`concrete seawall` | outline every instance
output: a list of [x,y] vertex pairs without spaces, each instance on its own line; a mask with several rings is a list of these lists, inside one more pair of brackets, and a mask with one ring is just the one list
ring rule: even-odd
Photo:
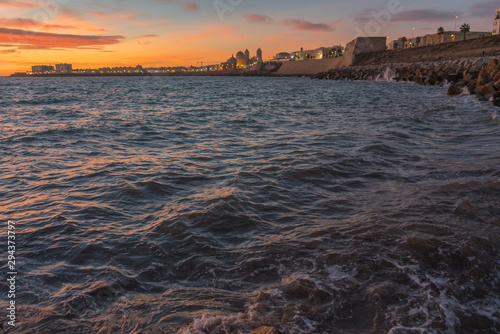
[[350,65],[349,60],[343,57],[336,58],[330,58],[318,60],[312,60],[294,61],[284,62],[281,67],[277,73],[279,75],[288,76],[307,75],[311,75],[316,74],[338,68],[345,65]]

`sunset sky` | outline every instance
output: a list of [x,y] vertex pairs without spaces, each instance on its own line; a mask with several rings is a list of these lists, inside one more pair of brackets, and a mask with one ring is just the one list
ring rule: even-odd
[[458,26],[466,22],[470,24],[473,31],[491,31],[495,8],[500,6],[500,1],[430,0],[413,1],[409,0],[371,0],[368,5],[366,0],[279,0],[74,0],[0,0],[0,75],[26,71],[33,65],[39,64],[72,63],[74,68],[91,68],[116,65],[171,66],[184,66],[220,63],[238,51],[248,48],[253,57],[258,47],[262,48],[265,60],[281,51],[287,51],[345,44],[357,36],[366,35],[388,36],[390,40],[403,36],[411,37],[413,27],[416,36],[436,32],[440,25],[447,30],[454,30],[455,16],[459,15]]

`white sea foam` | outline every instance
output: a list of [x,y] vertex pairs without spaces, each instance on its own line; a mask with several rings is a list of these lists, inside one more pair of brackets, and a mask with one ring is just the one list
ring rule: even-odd
[[377,76],[375,79],[375,81],[380,81],[387,82],[394,81],[393,79],[395,75],[395,73],[390,67],[386,67],[385,71]]

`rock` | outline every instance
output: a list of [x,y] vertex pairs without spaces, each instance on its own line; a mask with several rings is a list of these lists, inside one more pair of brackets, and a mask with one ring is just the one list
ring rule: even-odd
[[469,89],[470,94],[474,94],[475,86],[476,88],[477,79],[472,79],[467,85],[468,91]]
[[492,77],[493,81],[497,82],[496,81],[500,80],[500,70],[493,78]]
[[477,84],[476,86],[482,86],[492,81],[492,79],[488,73],[486,67],[483,67],[479,74]]
[[266,326],[262,326],[258,328],[251,332],[251,334],[280,334],[279,330],[277,328],[273,327]]
[[488,64],[486,67],[486,71],[491,78],[495,77],[495,76],[499,71],[498,65],[498,61],[496,59],[492,61],[488,63]]
[[471,73],[467,73],[464,77],[463,79],[468,82],[469,82],[473,79],[473,75]]
[[481,87],[480,92],[480,94],[484,96],[488,99],[495,93],[496,93],[496,90],[493,82],[491,82]]
[[496,81],[495,80],[494,86],[497,91],[500,91],[500,79]]
[[462,91],[462,88],[466,86],[468,82],[462,81],[461,82],[453,84],[449,87],[449,89],[447,93],[449,95],[460,95]]
[[456,73],[451,73],[446,76],[446,77],[449,82],[457,82],[458,78],[458,74]]

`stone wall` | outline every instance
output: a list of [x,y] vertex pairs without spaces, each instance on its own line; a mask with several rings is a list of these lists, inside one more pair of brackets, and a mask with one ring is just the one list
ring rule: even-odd
[[372,52],[381,51],[386,49],[386,37],[359,37],[347,44],[346,49],[342,57],[314,60],[292,61],[284,62],[277,74],[280,75],[311,75],[316,74],[344,66],[352,65],[356,56],[368,52]]

